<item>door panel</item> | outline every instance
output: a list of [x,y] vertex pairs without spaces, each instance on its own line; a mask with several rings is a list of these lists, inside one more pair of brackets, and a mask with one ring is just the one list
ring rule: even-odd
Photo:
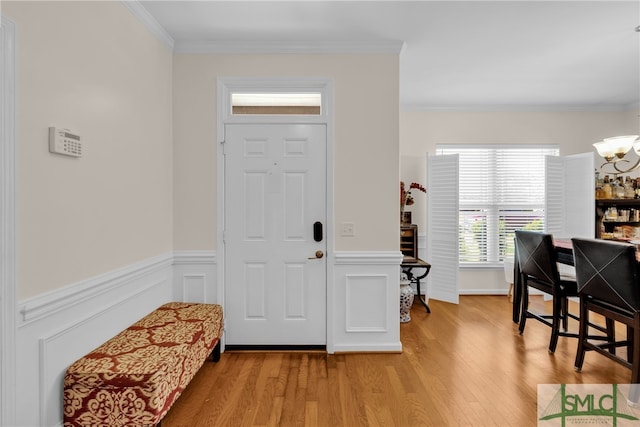
[[230,124],[225,126],[225,323],[226,343],[232,345],[326,345],[326,257],[316,257],[316,251],[326,252],[326,241],[314,242],[314,222],[326,223],[326,125]]

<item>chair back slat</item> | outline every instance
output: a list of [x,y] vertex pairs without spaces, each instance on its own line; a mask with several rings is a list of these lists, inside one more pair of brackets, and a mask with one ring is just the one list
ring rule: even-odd
[[557,255],[553,245],[552,235],[540,232],[521,230],[515,230],[515,236],[516,252],[521,273],[526,275],[538,281],[554,286],[554,284],[559,283],[559,274],[557,264]]
[[572,239],[578,289],[580,295],[586,295],[611,305],[631,311],[640,311],[640,284],[638,280],[638,265],[635,254],[636,250],[634,245],[618,242],[592,239],[574,238]]

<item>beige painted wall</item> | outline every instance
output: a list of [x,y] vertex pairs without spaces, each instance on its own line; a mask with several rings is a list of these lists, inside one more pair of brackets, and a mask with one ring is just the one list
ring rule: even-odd
[[[403,180],[424,182],[426,173],[426,154],[435,155],[436,143],[493,144],[551,143],[560,145],[561,156],[595,151],[591,145],[605,137],[639,131],[633,128],[633,112],[531,112],[436,112],[402,111],[400,115],[400,138],[401,176]],[[464,292],[472,292],[479,289],[507,289],[502,269],[462,269],[460,276],[460,289]],[[426,208],[425,197],[418,195],[416,204],[412,207],[414,223],[418,224],[419,232],[423,234],[426,229]]]
[[[172,53],[151,35],[121,2],[2,2],[2,13],[16,23],[17,38],[17,250],[18,299],[22,300],[172,250]],[[66,127],[80,134],[84,144],[84,157],[79,160],[48,153],[48,126]]]
[[593,148],[591,144],[605,137],[620,134],[621,130],[628,130],[627,113],[621,112],[456,112],[403,112],[401,118],[400,148],[402,155],[423,155],[427,152],[435,153],[435,144],[441,143],[560,143],[562,156],[589,151]]
[[[335,106],[334,151],[336,250],[384,251],[398,250],[399,234],[397,229],[399,160],[398,145],[399,121],[399,56],[392,54],[368,55],[244,55],[178,54],[174,58],[174,134],[175,138],[174,239],[176,250],[216,250],[216,95],[216,82],[218,77],[321,77],[333,79]],[[355,222],[356,237],[339,237],[339,224],[343,222]]]
[[640,108],[635,110],[629,110],[624,113],[625,117],[625,134],[640,135]]

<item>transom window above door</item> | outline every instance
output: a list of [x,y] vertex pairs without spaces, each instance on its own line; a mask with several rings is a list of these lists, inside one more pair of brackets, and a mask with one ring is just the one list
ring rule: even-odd
[[[238,78],[221,78],[217,80],[217,105],[221,123],[254,123],[257,119],[262,123],[298,123],[302,124],[319,123],[326,123],[332,118],[333,92],[333,87],[330,79],[322,78],[295,78],[291,77],[259,78]],[[221,126],[219,135],[220,141],[224,140],[223,127]]]
[[231,115],[321,115],[322,93],[274,92],[276,93],[231,93]]

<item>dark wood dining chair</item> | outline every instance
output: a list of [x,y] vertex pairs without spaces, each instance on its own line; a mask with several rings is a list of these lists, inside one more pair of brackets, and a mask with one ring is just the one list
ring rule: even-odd
[[[515,237],[516,251],[520,277],[521,309],[519,325],[519,333],[524,334],[527,318],[533,318],[552,328],[549,346],[549,352],[554,353],[560,336],[577,338],[579,334],[567,332],[568,326],[568,318],[579,319],[576,315],[569,313],[568,306],[568,297],[577,297],[577,282],[572,278],[560,277],[557,264],[557,254],[554,248],[552,235],[540,232],[521,230],[515,230]],[[529,311],[529,287],[536,289],[552,297],[552,314],[546,314]]]
[[[580,305],[580,317],[579,338],[574,370],[581,372],[586,351],[593,350],[631,369],[631,384],[640,384],[640,301],[640,289],[638,265],[636,258],[636,249],[634,245],[619,242],[590,239],[573,238],[572,240]],[[598,313],[606,318],[611,324],[615,321],[625,324],[627,328],[627,339],[616,341],[613,331],[605,342],[596,343],[588,337],[588,325],[590,312]],[[637,403],[640,394],[637,386],[631,388],[630,401]],[[626,359],[617,355],[615,351],[616,347],[627,347]]]

